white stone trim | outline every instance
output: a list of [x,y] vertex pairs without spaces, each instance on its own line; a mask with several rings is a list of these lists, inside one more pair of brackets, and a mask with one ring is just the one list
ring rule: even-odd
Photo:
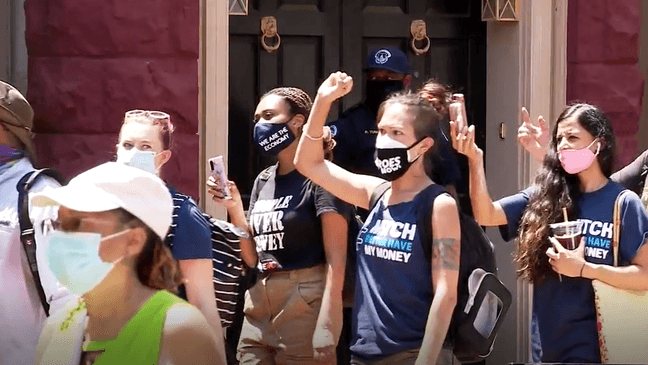
[[228,155],[228,115],[229,71],[229,15],[228,2],[220,0],[200,0],[200,35],[199,76],[199,115],[200,153],[199,175],[200,193],[200,208],[217,219],[226,219],[226,210],[213,204],[207,193],[205,182],[210,173],[207,167],[207,159],[221,154],[227,167]]

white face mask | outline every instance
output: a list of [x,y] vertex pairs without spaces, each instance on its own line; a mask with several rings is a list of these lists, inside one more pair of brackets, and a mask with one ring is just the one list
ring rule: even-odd
[[46,252],[49,267],[56,279],[72,293],[80,296],[88,292],[97,286],[108,274],[119,260],[112,263],[102,261],[99,255],[99,248],[101,241],[112,238],[126,231],[125,230],[103,238],[97,233],[72,233],[53,230],[46,236],[49,242]]
[[155,157],[157,156],[154,152],[150,151],[141,151],[134,147],[129,150],[120,147],[117,152],[117,162],[140,169],[147,172],[157,175],[157,169],[155,165]]

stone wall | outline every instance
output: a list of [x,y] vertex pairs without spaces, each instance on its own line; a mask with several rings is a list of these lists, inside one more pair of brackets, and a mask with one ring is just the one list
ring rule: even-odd
[[636,137],[639,127],[639,118],[641,114],[644,80],[638,66],[639,58],[639,42],[642,19],[640,0],[569,0],[568,17],[568,64],[567,97],[568,101],[585,101],[599,106],[610,116],[617,139],[617,167],[621,167],[632,161],[639,153]]
[[114,158],[119,129],[124,112],[131,109],[163,110],[169,113],[176,130],[173,136],[173,157],[163,170],[163,178],[180,190],[195,197],[198,197],[198,65],[199,33],[199,2],[188,0],[32,0],[26,2],[27,31],[26,35],[29,58],[28,91],[27,97],[35,109],[35,126],[39,165],[55,167],[69,178],[91,167]]

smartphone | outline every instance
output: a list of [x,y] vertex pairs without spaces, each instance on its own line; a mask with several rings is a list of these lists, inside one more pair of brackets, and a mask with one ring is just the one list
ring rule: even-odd
[[217,189],[221,192],[224,197],[230,197],[230,192],[227,183],[228,179],[225,173],[225,169],[223,160],[223,156],[217,156],[209,159],[210,169],[210,175],[214,177],[217,185]]

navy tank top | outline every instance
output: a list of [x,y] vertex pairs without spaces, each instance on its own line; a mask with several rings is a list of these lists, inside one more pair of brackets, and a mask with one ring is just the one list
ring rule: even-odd
[[356,240],[357,264],[355,299],[353,310],[353,336],[351,344],[352,355],[367,359],[373,359],[420,347],[424,336],[427,319],[433,296],[431,274],[431,263],[424,254],[422,236],[423,227],[416,221],[421,209],[430,210],[435,197],[443,191],[438,185],[433,184],[417,194],[412,201],[386,206],[382,200],[378,202],[367,218]]

